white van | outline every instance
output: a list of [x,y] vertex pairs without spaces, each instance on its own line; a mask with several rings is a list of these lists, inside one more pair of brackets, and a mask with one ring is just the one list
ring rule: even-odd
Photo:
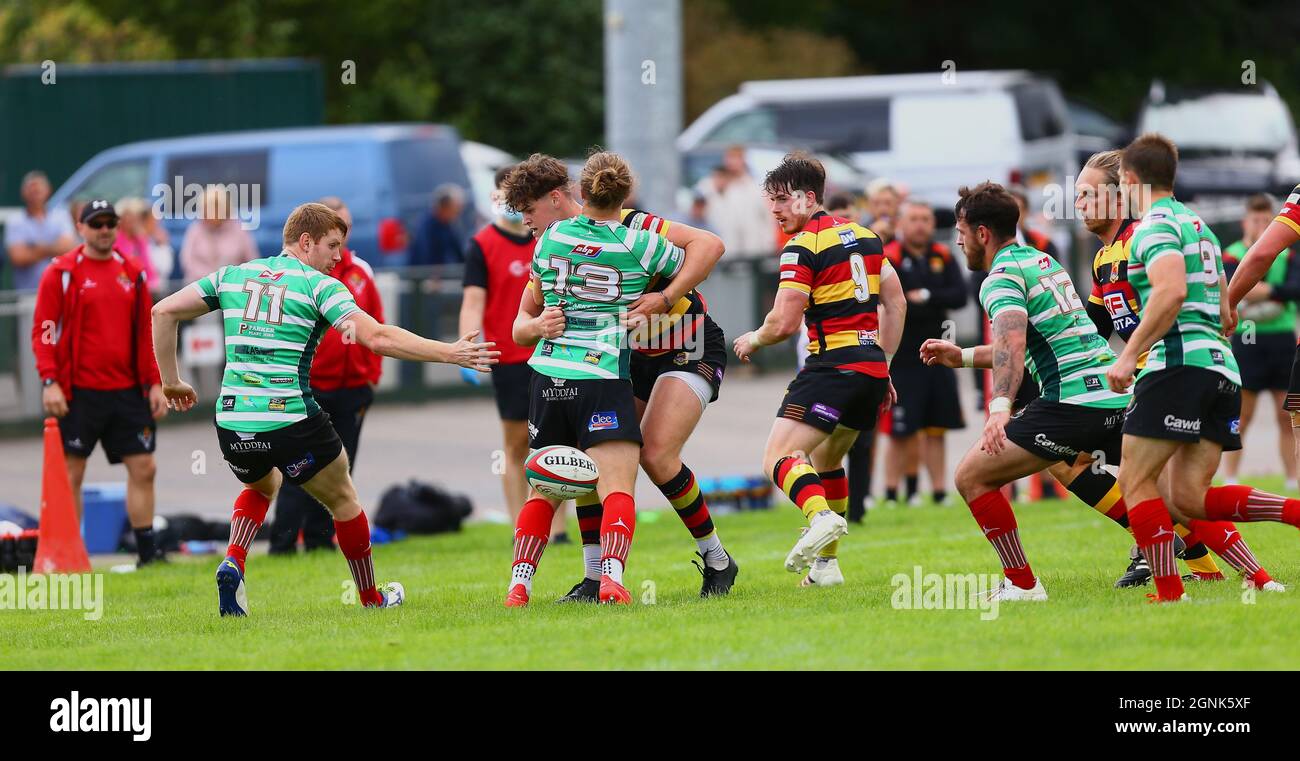
[[955,71],[950,72],[812,79],[743,82],[738,93],[721,100],[696,119],[678,138],[677,147],[685,153],[704,143],[791,143],[845,155],[863,171],[906,183],[912,194],[942,209],[952,209],[959,187],[986,180],[1027,185],[1032,196],[1040,194],[1049,183],[1064,185],[1077,170],[1073,139],[1065,102],[1054,81],[1025,71]]

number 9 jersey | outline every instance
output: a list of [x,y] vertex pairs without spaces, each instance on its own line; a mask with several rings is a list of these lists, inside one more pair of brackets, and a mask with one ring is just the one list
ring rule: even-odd
[[855,223],[818,212],[787,244],[781,253],[779,289],[794,289],[809,295],[804,317],[809,339],[807,367],[829,367],[861,373],[879,378],[888,378],[888,368],[883,350],[879,345],[879,326],[878,309],[882,267],[890,266],[884,258],[882,242],[872,231]]

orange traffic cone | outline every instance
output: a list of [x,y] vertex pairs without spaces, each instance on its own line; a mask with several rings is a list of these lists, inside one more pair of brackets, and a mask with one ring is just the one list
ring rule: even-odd
[[37,550],[33,569],[35,573],[91,573],[91,565],[79,528],[57,419],[50,417],[44,421],[44,456],[42,500]]

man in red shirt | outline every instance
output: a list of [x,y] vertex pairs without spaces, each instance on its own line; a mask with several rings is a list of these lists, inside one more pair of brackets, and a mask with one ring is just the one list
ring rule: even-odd
[[[310,372],[310,382],[314,399],[329,416],[348,456],[349,470],[355,467],[361,427],[366,412],[373,401],[375,387],[381,378],[382,358],[354,341],[345,341],[340,331],[325,331],[316,349]],[[286,481],[279,492],[270,538],[270,553],[296,553],[298,536],[301,532],[305,550],[333,548],[334,524],[331,514],[300,487]],[[375,284],[371,267],[346,247],[348,237],[345,233],[341,262],[329,274],[345,285],[360,308],[381,323],[385,321],[381,298]],[[337,213],[352,230],[352,216],[341,199],[332,196],[321,199],[321,203]]]
[[[494,341],[501,352],[500,363],[492,368],[491,377],[503,432],[504,456],[503,488],[512,525],[529,492],[524,475],[524,464],[529,452],[527,423],[529,408],[529,392],[532,370],[527,363],[533,352],[532,347],[521,347],[512,340],[512,328],[524,288],[528,282],[535,240],[522,221],[522,215],[505,207],[499,196],[502,181],[514,167],[508,166],[496,171],[493,197],[495,219],[472,236],[466,255],[459,327],[464,330],[482,330],[483,341]],[[564,510],[556,510],[551,543],[567,541]],[[467,382],[478,386],[478,373],[461,373]]]
[[161,558],[153,537],[156,421],[166,415],[167,407],[152,346],[150,310],[153,304],[142,267],[113,249],[119,218],[109,201],[95,199],[84,205],[79,218],[79,232],[86,243],[53,259],[41,279],[35,308],[32,344],[43,386],[43,403],[46,413],[59,419],[71,486],[79,518],[82,510],[81,490],[87,459],[101,440],[110,464],[124,463],[128,472],[127,513],[136,538],[140,566]]

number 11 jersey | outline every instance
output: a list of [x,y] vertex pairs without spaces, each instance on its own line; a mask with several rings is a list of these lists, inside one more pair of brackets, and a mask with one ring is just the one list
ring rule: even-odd
[[221,391],[216,404],[216,422],[219,427],[241,432],[260,432],[281,429],[319,413],[320,408],[313,398],[308,377],[315,349],[324,331],[360,309],[342,282],[314,270],[286,252],[278,256],[225,267],[191,284],[211,310],[222,310],[226,359]]

